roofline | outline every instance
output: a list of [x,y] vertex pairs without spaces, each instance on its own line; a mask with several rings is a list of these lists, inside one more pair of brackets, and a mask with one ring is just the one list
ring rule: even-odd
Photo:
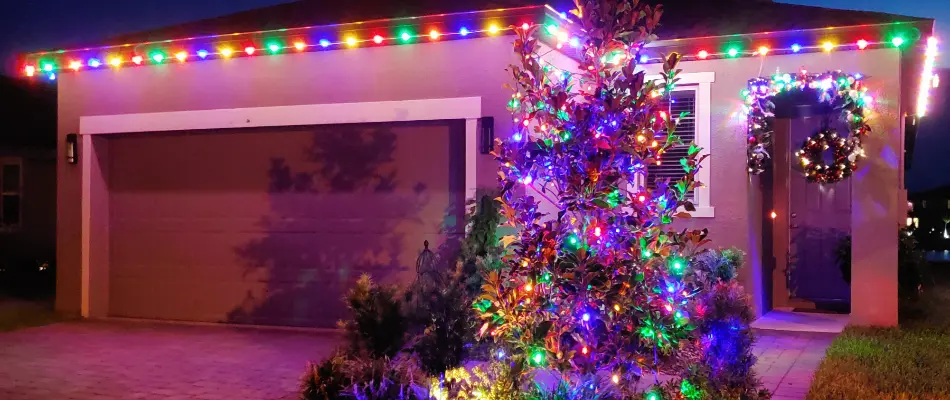
[[496,13],[504,14],[533,11],[539,11],[544,8],[554,10],[550,5],[531,5],[526,6],[468,11],[451,13],[429,14],[420,16],[376,19],[362,21],[332,24],[304,26],[288,28],[240,32],[187,37],[140,42],[80,47],[65,49],[54,49],[23,53],[24,58],[54,54],[61,54],[84,51],[113,49],[132,46],[146,46],[158,44],[219,39],[235,36],[241,36],[260,35],[272,33],[277,34],[286,34],[292,32],[315,29],[346,28],[355,29],[361,29],[363,25],[372,25],[391,24],[403,22],[413,22],[428,19],[438,19],[480,14]]

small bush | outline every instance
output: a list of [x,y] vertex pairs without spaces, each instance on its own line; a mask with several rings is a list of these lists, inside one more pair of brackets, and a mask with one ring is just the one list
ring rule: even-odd
[[696,256],[693,261],[694,278],[701,291],[692,314],[700,344],[698,362],[681,375],[690,388],[698,388],[697,393],[704,393],[714,398],[733,398],[752,399],[767,398],[768,393],[760,389],[760,383],[752,370],[757,358],[751,353],[755,338],[750,326],[754,317],[748,297],[737,280],[738,271],[743,265],[744,253],[737,249],[726,249],[717,251],[707,251]]
[[350,345],[350,351],[354,354],[364,354],[372,358],[393,357],[404,347],[407,327],[407,321],[402,312],[402,306],[394,288],[380,286],[374,283],[368,275],[363,275],[347,295],[345,300],[352,314],[352,320],[340,322],[340,326],[345,332]]
[[346,355],[340,352],[337,352],[318,364],[308,363],[306,371],[302,379],[301,388],[301,397],[305,400],[330,400],[337,399],[352,382],[346,371]]

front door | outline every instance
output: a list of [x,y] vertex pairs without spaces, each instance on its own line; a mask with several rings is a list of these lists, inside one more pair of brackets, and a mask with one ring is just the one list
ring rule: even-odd
[[[827,302],[848,302],[850,298],[850,289],[836,261],[836,254],[841,242],[850,232],[851,206],[851,180],[846,180],[833,184],[819,184],[806,181],[801,165],[796,157],[791,156],[789,166],[789,224],[788,287],[791,298],[811,301],[819,304]],[[829,123],[826,116],[815,115],[792,119],[790,129],[790,152],[797,152],[808,137],[818,132],[825,123]],[[831,117],[830,126],[838,131],[839,135],[847,135],[847,126]],[[827,163],[831,154],[826,154]]]

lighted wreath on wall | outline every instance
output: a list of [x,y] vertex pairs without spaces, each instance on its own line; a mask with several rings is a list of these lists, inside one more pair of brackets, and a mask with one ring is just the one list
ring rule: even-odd
[[[831,130],[824,129],[806,140],[797,154],[809,182],[834,183],[849,177],[857,168],[857,160],[863,156],[862,140],[871,130],[867,123],[868,115],[867,109],[873,101],[863,83],[861,74],[847,74],[840,71],[831,71],[819,74],[809,74],[803,70],[796,74],[777,74],[769,78],[755,78],[750,80],[747,89],[742,92],[748,116],[748,170],[751,175],[756,175],[766,171],[770,165],[775,106],[772,100],[775,96],[796,91],[812,90],[816,92],[819,101],[831,104],[834,109],[840,110],[842,119],[848,123],[849,136],[843,137]],[[824,151],[832,151],[832,163],[826,163],[823,156]]]

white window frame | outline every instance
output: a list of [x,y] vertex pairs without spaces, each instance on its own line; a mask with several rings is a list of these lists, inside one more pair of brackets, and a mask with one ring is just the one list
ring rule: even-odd
[[[19,197],[18,223],[14,224],[6,224],[1,218],[0,220],[0,233],[5,233],[17,231],[22,227],[23,221],[23,207],[25,203],[23,197],[23,188],[24,184],[23,179],[24,175],[23,170],[23,163],[21,158],[13,157],[0,157],[0,218],[2,217],[2,197],[8,195],[14,195]],[[15,165],[19,167],[18,186],[15,191],[3,191],[2,172],[3,167],[8,165]]]
[[[695,90],[696,94],[695,99],[695,143],[702,148],[698,156],[708,156],[711,152],[711,86],[715,81],[715,72],[709,71],[705,72],[684,72],[677,75],[677,84],[685,90]],[[713,218],[715,214],[715,209],[711,202],[710,192],[711,188],[711,157],[707,157],[700,166],[695,179],[704,185],[694,190],[693,202],[696,210],[688,213],[693,217],[698,218]],[[544,61],[562,70],[575,71],[579,69],[577,61],[554,49],[541,42],[540,46]],[[661,74],[646,75],[647,80],[662,80]]]
[[[695,127],[695,144],[701,148],[699,156],[708,156],[711,152],[711,86],[715,81],[715,72],[696,72],[692,73],[679,73],[678,87],[673,91],[688,90],[695,90],[695,103],[696,107],[694,119]],[[696,180],[704,185],[694,190],[693,202],[696,210],[688,213],[697,218],[713,218],[715,214],[715,209],[711,202],[710,196],[711,182],[711,157],[708,157],[700,164],[700,168],[696,174]],[[647,75],[646,80],[657,80],[662,79],[661,75]]]

